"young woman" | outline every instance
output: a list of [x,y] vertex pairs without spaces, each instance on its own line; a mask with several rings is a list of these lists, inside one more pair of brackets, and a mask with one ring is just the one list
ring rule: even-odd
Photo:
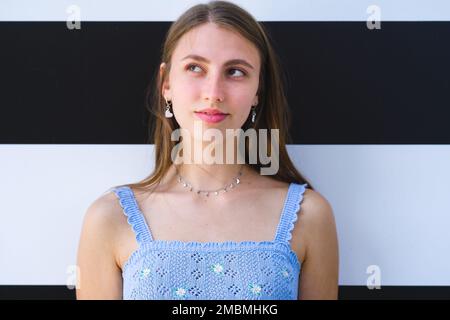
[[[230,2],[214,1],[192,7],[171,25],[164,43],[160,68],[156,75],[156,87],[150,96],[150,106],[155,122],[152,126],[155,149],[155,169],[149,177],[138,183],[114,187],[91,204],[85,215],[78,253],[79,277],[77,299],[336,299],[338,291],[338,248],[335,222],[331,206],[296,169],[289,157],[286,148],[288,137],[289,113],[277,59],[264,28],[248,12]],[[210,145],[202,136],[211,129],[224,134],[229,129],[256,130],[259,139],[245,142],[244,163],[237,160],[239,153],[231,153],[224,140],[216,138],[214,154],[221,154],[232,162],[186,161],[185,155],[191,153],[191,159],[203,155]],[[277,171],[273,174],[260,174],[267,165],[259,158],[252,163],[250,153],[260,149],[265,140]],[[183,129],[184,134],[180,142],[173,139],[174,131]]]

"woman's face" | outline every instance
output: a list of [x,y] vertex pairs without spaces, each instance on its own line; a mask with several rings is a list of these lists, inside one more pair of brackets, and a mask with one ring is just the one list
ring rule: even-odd
[[[213,23],[207,23],[192,29],[180,39],[173,53],[171,60],[172,66],[163,88],[163,96],[168,100],[172,100],[172,111],[176,120],[181,128],[194,132],[194,121],[201,122],[203,130],[210,128],[220,129],[225,138],[225,129],[240,129],[249,116],[252,106],[258,103],[257,91],[259,83],[260,59],[257,48],[249,41],[237,33],[220,27]],[[228,115],[221,122],[210,122],[199,117],[197,112],[207,108],[215,109]],[[166,66],[163,62],[160,71]]]

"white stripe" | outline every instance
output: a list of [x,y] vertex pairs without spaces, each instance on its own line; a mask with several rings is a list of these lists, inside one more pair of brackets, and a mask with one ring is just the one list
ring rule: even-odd
[[[365,285],[368,277],[367,267],[374,264],[381,268],[381,285],[450,285],[450,235],[448,231],[450,206],[448,199],[450,192],[450,168],[447,163],[450,158],[450,146],[438,145],[383,146],[347,145],[289,145],[288,151],[296,165],[333,207],[337,223],[340,251],[340,285]],[[43,285],[66,284],[66,267],[76,264],[76,254],[83,216],[88,206],[105,191],[114,185],[135,182],[149,174],[153,168],[153,145],[0,145],[0,192],[2,200],[0,214],[0,283],[6,285],[32,284]]]
[[[367,21],[371,14],[366,12],[369,6],[374,5],[380,7],[381,21],[450,21],[450,1],[444,0],[351,0],[238,0],[233,2],[245,8],[260,21]],[[180,14],[193,5],[207,1],[181,0],[168,0],[164,1],[140,0],[115,1],[109,0],[43,0],[39,1],[31,0],[1,0],[0,5],[0,21],[67,21],[69,15],[66,11],[70,5],[77,5],[81,13],[81,21],[175,21]]]
[[450,192],[450,168],[448,164],[450,157],[450,145],[338,145],[328,146],[296,146],[289,151],[296,163],[315,184],[319,192],[326,197],[334,209],[338,231],[340,250],[340,285],[366,285],[369,275],[365,272],[370,265],[378,265],[381,271],[381,285],[450,285],[450,232],[450,203],[448,196]]

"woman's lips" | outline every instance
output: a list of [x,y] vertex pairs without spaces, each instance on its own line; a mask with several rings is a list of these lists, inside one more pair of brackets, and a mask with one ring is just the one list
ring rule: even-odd
[[199,112],[195,112],[196,116],[200,118],[202,120],[209,123],[217,123],[222,121],[229,115],[227,114],[208,114]]

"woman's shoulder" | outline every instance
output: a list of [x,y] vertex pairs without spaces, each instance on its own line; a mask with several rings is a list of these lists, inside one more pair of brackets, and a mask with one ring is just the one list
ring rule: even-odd
[[316,220],[321,220],[329,218],[329,216],[333,214],[331,205],[329,201],[319,192],[315,190],[309,189],[311,188],[306,188],[304,192],[301,206],[301,210],[303,214],[309,219]]
[[[121,218],[110,194],[109,193],[100,196],[90,204],[85,213],[80,237],[78,246],[77,263],[83,273],[80,284],[80,288],[77,288],[77,298],[84,298],[102,295],[117,299],[121,297],[121,282],[120,261],[116,253],[116,248],[119,243],[118,232],[117,226],[122,223]],[[85,289],[80,290],[81,286]]]
[[84,216],[84,228],[95,232],[102,231],[105,236],[109,235],[113,236],[118,227],[126,225],[126,218],[123,213],[122,208],[116,196],[112,190],[103,194],[94,199],[90,204],[87,209]]
[[[300,202],[300,206],[299,213],[306,217],[306,219],[311,220],[316,220],[327,219],[332,212],[332,208],[328,200],[319,192],[310,188],[306,187],[301,197]],[[282,193],[288,190],[292,183],[272,180],[261,186],[265,190],[270,193],[276,192],[277,190]],[[298,183],[294,183],[298,185],[302,185],[304,184]]]
[[112,190],[111,190],[99,196],[91,203],[89,207],[93,214],[100,216],[109,220],[117,217],[121,211],[120,204],[116,196]]
[[298,228],[294,229],[293,239],[300,239],[301,237],[306,244],[318,241],[325,241],[328,237],[332,236],[335,229],[335,221],[333,209],[330,203],[320,192],[307,188],[303,194],[297,220]]

